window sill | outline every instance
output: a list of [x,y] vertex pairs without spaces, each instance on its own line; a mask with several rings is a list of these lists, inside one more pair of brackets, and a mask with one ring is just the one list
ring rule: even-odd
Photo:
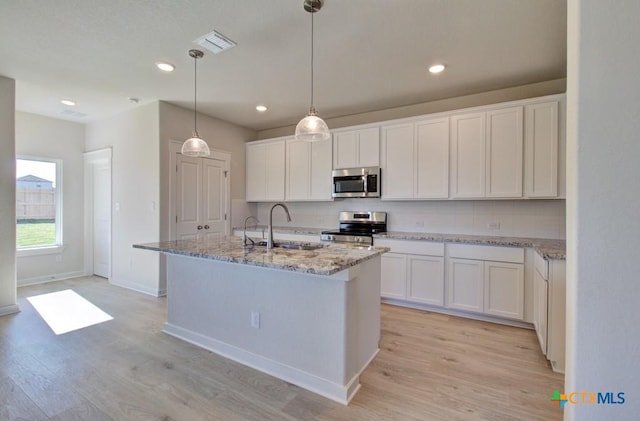
[[16,249],[16,255],[18,258],[22,257],[26,257],[42,255],[61,254],[64,250],[64,245],[55,245],[53,246],[48,246],[28,248],[22,248]]

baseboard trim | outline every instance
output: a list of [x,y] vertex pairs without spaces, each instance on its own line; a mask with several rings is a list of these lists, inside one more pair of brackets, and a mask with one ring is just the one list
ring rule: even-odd
[[516,320],[504,319],[497,317],[472,313],[459,310],[455,310],[426,304],[407,302],[403,300],[388,298],[382,298],[380,302],[387,304],[410,308],[436,313],[445,314],[470,319],[483,321],[533,330],[535,329],[532,323]]
[[48,282],[64,280],[74,278],[86,276],[83,270],[81,271],[76,271],[64,273],[48,275],[41,276],[17,280],[17,287],[20,287],[33,285],[46,283]]
[[9,305],[1,307],[0,308],[0,316],[3,316],[20,312],[20,307],[16,304],[12,304],[14,305]]
[[245,350],[229,344],[171,324],[166,323],[163,330],[167,334],[208,350],[229,359],[303,388],[325,397],[346,406],[360,388],[359,376],[375,356],[377,351],[363,368],[344,385],[338,384],[298,369]]
[[155,297],[160,297],[166,295],[166,291],[158,290],[160,289],[151,288],[147,286],[142,284],[121,279],[111,278],[108,280],[110,284],[137,292]]

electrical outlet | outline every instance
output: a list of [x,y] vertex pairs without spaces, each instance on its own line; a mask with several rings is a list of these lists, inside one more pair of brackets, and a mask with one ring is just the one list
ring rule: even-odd
[[254,328],[259,329],[260,327],[260,313],[258,312],[251,312],[251,326]]
[[62,254],[57,254],[55,258],[56,262],[61,262],[62,260]]
[[424,227],[424,221],[420,220],[418,221],[416,221],[415,224],[416,227]]
[[487,229],[492,230],[499,230],[500,228],[500,222],[491,222],[487,224]]

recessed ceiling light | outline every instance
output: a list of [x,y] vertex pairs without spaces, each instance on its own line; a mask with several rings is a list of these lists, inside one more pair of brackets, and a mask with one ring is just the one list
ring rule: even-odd
[[63,99],[62,98],[61,103],[68,106],[75,106],[76,104],[76,102],[72,100],[68,99]]
[[446,67],[442,64],[436,64],[429,67],[429,72],[433,74],[441,73],[445,68]]
[[175,68],[175,66],[169,63],[165,62],[157,62],[156,64],[157,68],[165,72],[172,72]]
[[258,112],[263,112],[267,111],[267,107],[264,105],[259,105],[255,107]]

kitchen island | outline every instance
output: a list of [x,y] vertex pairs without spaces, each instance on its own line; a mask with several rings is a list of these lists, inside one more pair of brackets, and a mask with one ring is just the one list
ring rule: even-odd
[[360,387],[359,376],[377,354],[380,335],[380,257],[387,249],[328,245],[312,250],[258,247],[243,247],[238,237],[224,237],[218,240],[182,240],[133,245],[137,248],[162,252],[167,255],[167,321],[164,332],[344,404],[348,403]]

